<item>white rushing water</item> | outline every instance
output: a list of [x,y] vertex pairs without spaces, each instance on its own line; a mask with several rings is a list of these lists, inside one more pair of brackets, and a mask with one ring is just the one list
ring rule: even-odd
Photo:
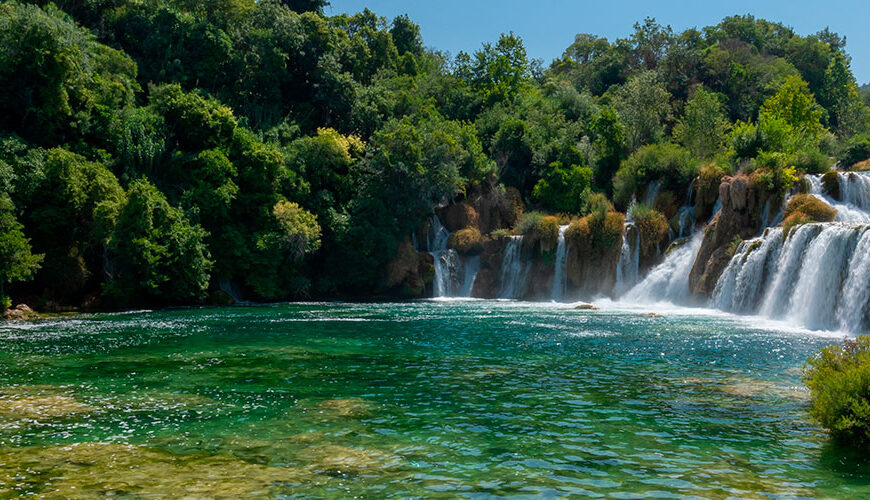
[[475,279],[480,267],[480,256],[474,256],[463,258],[454,250],[447,247],[450,234],[434,214],[431,218],[431,234],[427,239],[428,252],[433,256],[435,273],[433,285],[433,291],[434,297],[470,297]]
[[689,276],[697,253],[703,240],[703,232],[699,231],[690,239],[668,253],[663,262],[651,270],[647,276],[638,284],[619,299],[624,302],[645,303],[669,302],[678,305],[689,304]]
[[526,279],[530,269],[531,265],[523,261],[522,256],[522,248],[523,236],[511,236],[504,249],[504,252],[500,277],[500,288],[498,297],[505,299],[519,299],[523,297],[526,289]]
[[822,175],[810,175],[804,176],[810,186],[810,193],[829,204],[837,210],[836,222],[857,222],[870,223],[870,176],[861,173],[849,172],[839,172],[840,201],[833,199],[823,190]]
[[625,293],[637,284],[639,273],[640,235],[636,227],[632,221],[626,221],[624,227],[622,244],[617,263],[616,274],[616,278],[614,288],[614,295],[618,297]]
[[568,252],[565,237],[565,233],[569,226],[564,225],[559,228],[557,248],[555,258],[553,279],[551,289],[551,300],[560,301],[564,299],[567,285],[567,257]]

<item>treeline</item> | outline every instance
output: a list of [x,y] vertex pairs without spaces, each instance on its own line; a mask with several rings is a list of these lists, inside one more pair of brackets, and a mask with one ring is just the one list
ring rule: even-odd
[[[105,307],[199,303],[219,289],[259,300],[391,294],[384,267],[436,207],[475,196],[507,197],[510,190],[539,210],[585,216],[606,195],[622,211],[654,181],[669,193],[684,193],[695,178],[715,184],[722,175],[740,170],[758,175],[775,190],[788,190],[801,172],[823,172],[839,160],[846,167],[870,157],[867,93],[860,90],[851,72],[843,38],[827,30],[805,37],[782,25],[746,16],[729,17],[715,26],[678,33],[647,18],[630,37],[613,41],[584,33],[548,68],[528,58],[521,39],[510,32],[473,53],[450,56],[424,46],[419,27],[404,15],[388,21],[371,12],[325,17],[323,1],[74,0],[0,5],[0,283],[37,306],[74,305]],[[672,194],[650,209],[670,218],[680,201]]]

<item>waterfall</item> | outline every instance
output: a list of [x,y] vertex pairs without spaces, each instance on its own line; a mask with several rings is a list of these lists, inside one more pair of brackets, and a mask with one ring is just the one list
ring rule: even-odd
[[870,175],[852,172],[838,172],[841,201],[834,200],[823,190],[822,175],[809,175],[805,176],[810,188],[809,193],[821,199],[837,210],[836,222],[861,222],[870,223]]
[[649,207],[653,207],[656,200],[658,196],[660,189],[660,185],[658,181],[653,181],[648,184],[647,189],[644,200],[644,204]]
[[554,266],[554,272],[551,290],[551,299],[555,301],[559,301],[563,299],[565,295],[567,283],[566,277],[567,275],[567,247],[565,237],[565,233],[569,226],[564,225],[559,228],[558,240]]
[[723,310],[741,313],[753,313],[773,319],[784,319],[810,329],[841,329],[845,331],[858,332],[870,327],[870,225],[837,222],[821,224],[806,224],[795,229],[783,243],[782,228],[769,229],[762,237],[743,242],[717,284],[711,304]]
[[639,272],[640,235],[632,221],[626,221],[624,227],[622,244],[617,263],[616,278],[614,288],[614,295],[618,297],[628,291],[637,283]]
[[713,303],[717,308],[736,312],[751,312],[757,305],[766,284],[773,274],[775,262],[779,255],[782,244],[782,228],[774,228],[767,231],[764,236],[743,242],[718,281],[713,294]]
[[472,292],[475,280],[480,269],[480,264],[481,260],[479,255],[467,256],[464,260],[463,278],[461,286],[459,290],[459,297],[471,297]]
[[480,260],[479,256],[468,257],[463,260],[455,250],[447,248],[447,244],[450,234],[440,222],[437,216],[433,214],[431,220],[431,237],[427,234],[427,244],[429,252],[433,257],[435,270],[434,283],[434,297],[470,297],[476,275],[480,267]]
[[695,207],[693,206],[687,205],[680,208],[679,213],[679,231],[676,238],[682,238],[690,236],[695,233]]
[[689,300],[689,276],[697,253],[703,240],[703,232],[699,231],[690,239],[668,253],[663,262],[654,268],[641,282],[626,293],[622,300],[637,303],[670,302],[674,304],[687,304]]
[[522,298],[526,288],[526,279],[531,266],[526,263],[522,260],[522,248],[523,236],[511,236],[504,249],[504,253],[500,278],[500,289],[497,297],[507,299],[517,299]]

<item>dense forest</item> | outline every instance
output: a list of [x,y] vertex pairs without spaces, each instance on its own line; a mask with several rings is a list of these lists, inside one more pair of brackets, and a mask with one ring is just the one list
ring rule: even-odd
[[[773,198],[793,188],[803,173],[824,173],[833,168],[870,168],[870,89],[855,82],[844,38],[826,29],[804,37],[784,25],[748,16],[732,16],[713,26],[677,32],[649,18],[637,23],[630,37],[614,40],[583,33],[549,66],[528,57],[521,38],[510,32],[470,53],[446,54],[425,46],[418,26],[405,15],[388,21],[368,10],[354,15],[324,16],[322,0],[152,0],[65,0],[33,3],[0,3],[0,278],[5,307],[14,299],[45,310],[222,303],[231,295],[259,301],[334,298],[422,296],[431,284],[430,267],[396,264],[417,258],[412,242],[423,239],[429,215],[447,206],[474,208],[475,227],[458,222],[450,245],[469,252],[510,233],[537,234],[540,241],[554,238],[554,221],[574,220],[572,236],[595,251],[611,248],[627,211],[637,223],[650,259],[669,241],[669,228],[686,191],[699,199],[698,221],[709,219],[722,177],[742,172]],[[792,213],[788,225],[816,218],[811,207]],[[662,192],[649,205],[642,202],[652,181]]]

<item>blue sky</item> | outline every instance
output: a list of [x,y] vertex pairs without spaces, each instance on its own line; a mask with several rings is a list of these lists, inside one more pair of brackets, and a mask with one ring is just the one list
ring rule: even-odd
[[455,54],[461,50],[474,51],[484,42],[496,40],[501,32],[513,31],[522,37],[530,57],[543,59],[547,66],[571,43],[576,33],[585,32],[601,35],[613,40],[631,34],[633,24],[647,16],[655,17],[660,24],[668,24],[678,31],[688,28],[712,25],[728,15],[749,14],[784,23],[804,35],[817,32],[828,26],[834,31],[847,37],[847,50],[852,57],[852,68],[860,85],[870,82],[870,4],[865,0],[746,0],[644,1],[637,0],[571,1],[541,0],[534,1],[504,0],[331,0],[331,6],[326,9],[327,14],[359,11],[367,7],[382,16],[390,18],[406,13],[420,25],[426,45]]

